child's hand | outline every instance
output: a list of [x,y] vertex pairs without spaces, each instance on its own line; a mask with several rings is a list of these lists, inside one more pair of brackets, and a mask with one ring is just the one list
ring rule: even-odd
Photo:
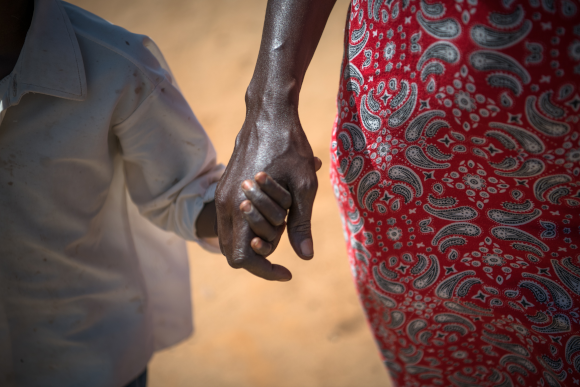
[[258,254],[263,256],[267,256],[273,251],[273,247],[277,244],[285,228],[285,218],[292,202],[290,193],[272,179],[266,172],[261,172],[255,175],[255,181],[247,180],[243,182],[242,187],[245,196],[249,199],[242,202],[240,206],[243,216],[257,237],[252,239],[251,244],[252,249]]
[[[240,206],[243,216],[248,223],[253,232],[258,236],[251,240],[251,247],[256,253],[265,257],[272,253],[276,247],[284,230],[286,225],[285,220],[288,210],[293,202],[290,193],[275,181],[265,172],[259,172],[255,177],[255,181],[247,180],[242,183],[242,189],[248,200],[243,201]],[[322,163],[320,159],[315,158],[315,168],[317,172],[321,167]]]

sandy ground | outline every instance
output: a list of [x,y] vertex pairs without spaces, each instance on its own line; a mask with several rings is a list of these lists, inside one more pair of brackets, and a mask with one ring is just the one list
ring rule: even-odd
[[[202,386],[207,387],[359,387],[390,386],[366,323],[351,280],[338,212],[328,179],[329,139],[335,112],[335,95],[338,83],[344,25],[348,3],[344,0],[338,0],[307,75],[301,95],[300,116],[314,151],[325,163],[319,175],[320,187],[314,211],[313,226],[316,259],[305,263],[296,257],[285,239],[272,258],[292,270],[294,277],[290,283],[270,283],[253,277],[245,272],[231,269],[222,256],[208,254],[195,245],[189,245],[196,329],[195,335],[181,344],[157,354],[150,363],[150,387]],[[265,0],[75,0],[71,2],[131,31],[152,37],[164,53],[186,97],[215,144],[221,163],[227,163],[233,149],[235,137],[243,122],[245,110],[243,99],[257,56],[266,4]]]

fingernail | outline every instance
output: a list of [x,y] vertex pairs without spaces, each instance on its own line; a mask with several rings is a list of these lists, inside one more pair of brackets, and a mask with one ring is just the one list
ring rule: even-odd
[[280,282],[287,282],[291,280],[291,278],[283,278],[278,280]]
[[312,239],[306,239],[302,241],[300,246],[302,253],[305,257],[312,257],[314,253],[313,252],[313,243]]
[[247,180],[242,183],[242,187],[244,190],[248,190],[252,189],[253,185],[252,185],[251,181]]
[[247,213],[251,212],[252,208],[251,204],[247,201],[245,202],[243,202],[241,207],[243,212]]
[[260,183],[263,184],[266,182],[266,177],[267,177],[266,173],[262,172],[259,172],[259,173],[255,175],[255,180]]

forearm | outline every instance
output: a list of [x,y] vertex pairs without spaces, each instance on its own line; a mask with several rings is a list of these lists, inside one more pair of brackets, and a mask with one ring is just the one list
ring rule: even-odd
[[233,267],[238,268],[242,267],[260,277],[272,280],[288,281],[292,276],[288,270],[257,255],[251,248],[249,243],[252,239],[251,231],[238,206],[244,200],[240,187],[243,180],[252,178],[258,172],[265,171],[279,184],[290,192],[292,199],[287,226],[290,242],[298,255],[305,260],[313,257],[312,237],[310,227],[312,207],[318,186],[313,153],[298,117],[298,104],[299,94],[307,68],[313,56],[331,11],[336,0],[269,0],[266,15],[261,45],[255,70],[246,94],[246,120],[236,139],[236,145],[225,173],[220,181],[216,192],[221,250]]
[[315,51],[331,11],[337,0],[269,0],[268,3],[261,45],[255,70],[246,95],[246,103],[249,111],[271,105],[282,104],[297,108],[299,94],[306,71]]

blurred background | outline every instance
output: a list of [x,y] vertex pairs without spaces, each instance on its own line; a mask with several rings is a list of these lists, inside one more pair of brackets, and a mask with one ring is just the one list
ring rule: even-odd
[[[296,257],[285,237],[271,259],[291,269],[294,277],[289,283],[271,283],[253,277],[246,272],[230,269],[223,256],[209,254],[191,243],[189,248],[196,332],[189,340],[155,355],[149,367],[149,387],[180,387],[184,386],[225,387],[389,387],[390,383],[378,355],[351,280],[340,220],[328,176],[330,136],[335,113],[335,97],[338,85],[343,37],[348,1],[338,0],[307,74],[300,98],[300,117],[315,154],[323,160],[324,165],[319,174],[319,190],[314,210],[313,227],[315,259],[305,262]],[[245,113],[244,94],[252,75],[260,43],[266,0],[72,0],[71,2],[131,31],[150,36],[162,50],[186,98],[213,141],[221,163],[227,163],[233,150],[235,137],[243,122]]]

